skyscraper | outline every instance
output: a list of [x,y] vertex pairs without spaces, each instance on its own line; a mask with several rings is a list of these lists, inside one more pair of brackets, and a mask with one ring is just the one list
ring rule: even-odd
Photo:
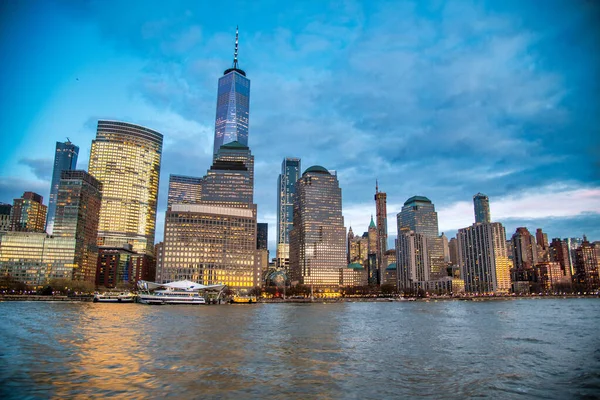
[[68,140],[65,142],[56,142],[56,147],[53,172],[50,191],[46,224],[46,232],[52,235],[54,222],[59,182],[61,178],[61,172],[64,170],[75,170],[78,156],[79,148]]
[[100,182],[85,171],[73,170],[62,170],[59,183],[56,204],[56,210],[54,228],[54,236],[74,238],[74,253],[73,280],[95,282],[95,277],[98,253],[97,238],[102,186]]
[[538,264],[537,251],[537,247],[534,236],[524,227],[518,227],[512,237],[513,251],[513,259],[514,267],[512,271],[513,291],[517,293],[529,293],[529,289],[530,283],[533,279],[533,268]]
[[438,217],[433,204],[427,197],[421,196],[413,196],[406,201],[403,206],[401,212],[397,214],[398,229],[405,231],[413,231],[416,233],[423,234],[430,238],[434,238],[438,237]]
[[473,198],[475,218],[475,223],[490,223],[491,221],[490,208],[489,203],[489,199],[487,195],[481,193],[477,193]]
[[257,249],[262,250],[268,250],[268,223],[257,223]]
[[595,244],[589,242],[585,236],[584,237],[582,243],[575,251],[575,282],[589,291],[597,291],[600,287],[599,265],[595,249]]
[[303,284],[327,287],[339,287],[339,270],[346,266],[345,239],[345,231],[342,213],[342,196],[337,177],[321,166],[312,166],[306,170],[296,184],[296,195],[294,200],[293,223],[293,228],[290,232],[290,269],[292,281]]
[[47,206],[43,204],[43,197],[37,193],[31,192],[24,192],[23,197],[13,200],[13,205],[11,211],[11,219],[10,230],[12,231],[27,232],[44,232],[47,212]]
[[233,66],[224,71],[224,75],[219,79],[218,86],[215,126],[214,147],[213,155],[215,156],[222,145],[236,141],[246,146],[248,145],[249,117],[250,81],[247,77],[244,71],[238,68],[238,31],[236,27],[236,36]]
[[387,241],[388,237],[387,228],[387,194],[378,190],[378,183],[376,180],[376,192],[374,197],[376,204],[377,234],[377,266],[380,278],[382,278],[386,266],[383,261],[384,255],[387,249]]
[[416,233],[425,235],[427,238],[427,251],[429,259],[430,275],[430,279],[437,279],[446,275],[446,265],[444,259],[444,249],[442,239],[439,235],[438,226],[438,217],[433,204],[427,197],[421,196],[413,196],[407,200],[402,208],[401,212],[397,214],[397,219],[398,235],[404,231],[412,231]]
[[508,293],[510,289],[510,263],[506,250],[506,237],[505,228],[499,223],[476,223],[466,228],[459,229],[457,235],[459,263],[461,271],[461,277],[464,281],[466,292],[483,294],[494,293]]
[[98,122],[96,139],[92,143],[88,172],[102,183],[103,189],[98,234],[98,245],[121,248],[125,244],[130,244],[135,252],[153,256],[159,181],[163,135],[153,130],[141,126],[123,122],[102,120]]
[[202,182],[202,178],[170,174],[169,181],[168,202],[167,206],[171,206],[173,204],[194,204],[199,202],[201,198]]
[[277,243],[276,266],[289,272],[289,233],[293,225],[293,207],[295,191],[295,184],[300,177],[301,161],[299,158],[285,158],[282,163],[281,172],[278,178],[277,221]]
[[236,141],[234,141],[220,147],[215,156],[213,164],[207,172],[207,174],[202,180],[202,191],[201,200],[204,202],[223,202],[231,204],[239,203],[248,204],[253,204],[253,180],[254,158],[249,148]]
[[407,291],[417,290],[426,286],[426,282],[430,280],[430,273],[429,258],[427,255],[427,235],[404,230],[399,232],[396,241],[396,256],[398,288]]

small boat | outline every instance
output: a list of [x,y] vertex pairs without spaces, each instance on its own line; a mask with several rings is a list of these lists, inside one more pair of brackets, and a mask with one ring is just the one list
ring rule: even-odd
[[255,303],[257,302],[256,297],[252,296],[234,296],[230,301],[231,304],[250,304]]
[[129,303],[133,303],[135,299],[135,294],[128,292],[106,292],[101,294],[96,292],[94,295],[93,302]]

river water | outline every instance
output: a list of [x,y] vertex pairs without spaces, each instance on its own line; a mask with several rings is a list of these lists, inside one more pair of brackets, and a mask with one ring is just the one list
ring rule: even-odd
[[563,399],[600,397],[600,299],[516,299],[500,301],[455,301],[423,302],[193,306],[149,306],[134,304],[0,302],[0,398],[173,398],[366,399],[416,398],[459,399],[478,397],[518,399],[541,398]]

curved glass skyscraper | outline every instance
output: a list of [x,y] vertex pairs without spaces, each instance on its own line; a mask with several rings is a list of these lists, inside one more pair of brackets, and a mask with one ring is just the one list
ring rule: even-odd
[[213,156],[215,156],[222,145],[236,141],[245,146],[248,146],[249,112],[250,86],[250,80],[246,77],[246,73],[242,70],[238,68],[237,54],[238,50],[238,33],[236,28],[236,37],[233,67],[224,71],[224,75],[219,79],[218,86]]
[[98,121],[97,136],[92,142],[89,166],[89,173],[101,182],[103,187],[98,229],[98,245],[120,247],[129,243],[135,252],[152,255],[154,251],[154,243],[160,168],[163,139],[163,135],[150,129],[129,123],[113,121]]

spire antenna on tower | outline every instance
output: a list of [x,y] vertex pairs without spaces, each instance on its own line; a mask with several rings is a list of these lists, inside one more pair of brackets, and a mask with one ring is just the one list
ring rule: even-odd
[[238,42],[239,44],[238,37],[239,37],[238,32],[239,34],[238,26],[236,26],[236,35],[235,44],[234,57],[233,68],[236,69],[237,69],[238,65]]
[[378,181],[376,178],[376,193],[378,193]]

